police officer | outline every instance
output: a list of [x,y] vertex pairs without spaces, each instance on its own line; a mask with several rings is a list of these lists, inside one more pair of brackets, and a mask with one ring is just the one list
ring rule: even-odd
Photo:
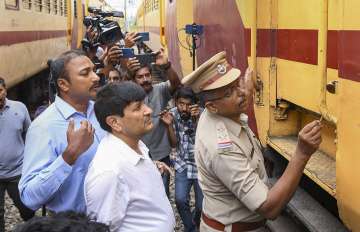
[[194,92],[198,93],[206,108],[199,119],[195,145],[195,157],[198,168],[199,181],[204,195],[202,221],[199,229],[203,232],[224,231],[228,232],[251,231],[263,231],[266,219],[275,219],[290,199],[296,189],[306,164],[310,157],[318,148],[321,142],[321,123],[317,120],[308,124],[299,132],[298,143],[293,155],[284,173],[274,186],[269,188],[267,184],[267,176],[264,165],[264,161],[258,141],[243,119],[248,106],[249,99],[252,95],[250,71],[240,77],[241,70],[232,67],[225,59],[225,52],[220,52],[183,79],[181,83],[192,87]]

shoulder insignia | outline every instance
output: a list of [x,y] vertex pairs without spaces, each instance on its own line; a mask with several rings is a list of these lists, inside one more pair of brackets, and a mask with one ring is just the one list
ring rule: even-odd
[[218,122],[216,125],[217,146],[217,149],[221,152],[225,152],[231,150],[232,146],[232,140],[231,140],[227,130],[224,123],[222,122]]

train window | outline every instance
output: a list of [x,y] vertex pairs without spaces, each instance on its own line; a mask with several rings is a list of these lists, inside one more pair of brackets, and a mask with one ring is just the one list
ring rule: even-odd
[[77,18],[77,5],[76,0],[74,0],[74,18]]
[[31,1],[32,0],[25,0],[21,1],[23,2],[23,8],[26,9],[30,10],[31,8],[31,4],[32,6]]
[[52,10],[51,10],[54,14],[58,14],[58,1],[56,0],[52,0]]
[[64,10],[63,13],[64,11],[64,16],[67,17],[67,0],[64,0]]
[[11,10],[19,10],[19,0],[5,0],[5,8]]
[[35,10],[39,12],[43,11],[42,10],[42,0],[35,0],[34,2]]
[[62,17],[64,14],[64,8],[63,3],[64,5],[63,0],[59,0],[59,12]]
[[44,8],[46,13],[50,13],[51,9],[50,4],[50,0],[45,0],[45,4]]
[[154,3],[154,10],[158,10],[159,8],[159,0],[155,0]]

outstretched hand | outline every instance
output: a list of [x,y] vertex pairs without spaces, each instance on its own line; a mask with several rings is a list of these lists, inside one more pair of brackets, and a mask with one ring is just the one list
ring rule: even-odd
[[309,156],[310,156],[318,149],[320,144],[322,140],[321,134],[321,130],[322,126],[319,120],[316,120],[306,125],[305,126],[299,133],[298,138],[297,150],[304,155]]

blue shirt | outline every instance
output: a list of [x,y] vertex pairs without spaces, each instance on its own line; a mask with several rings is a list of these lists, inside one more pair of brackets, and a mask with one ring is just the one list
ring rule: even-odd
[[24,137],[29,126],[31,122],[29,114],[26,107],[23,103],[6,99],[4,108],[0,110],[0,179],[6,179],[17,176],[21,175],[22,164],[23,160],[24,142]]
[[[34,210],[38,209],[44,204],[47,208],[55,212],[70,210],[78,212],[86,212],[83,186],[88,167],[97,149],[98,144],[105,134],[97,121],[94,111],[94,103],[89,101],[86,115],[78,112],[70,105],[59,97],[56,97],[55,102],[48,107],[30,126],[26,138],[22,176],[19,184],[20,196],[23,203],[30,208]],[[75,123],[75,129],[79,128],[81,120],[86,120],[90,122],[95,129],[94,141],[87,151],[80,155],[75,164],[71,166],[63,160],[62,155],[67,146],[67,131],[70,118],[73,118]]]

